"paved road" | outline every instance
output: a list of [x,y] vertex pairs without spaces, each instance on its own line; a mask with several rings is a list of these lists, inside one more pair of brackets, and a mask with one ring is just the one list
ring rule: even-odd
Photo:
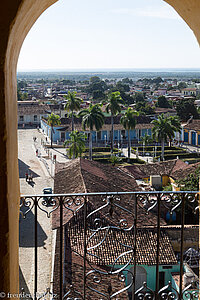
[[[39,141],[43,135],[36,129],[22,129],[18,130],[19,168],[21,194],[28,194],[30,195],[41,194],[44,187],[53,187],[53,179],[45,169],[44,165],[36,155],[33,139],[34,135]],[[20,287],[24,289],[27,293],[33,293],[34,285],[34,211],[32,211],[27,214],[26,220],[20,217],[20,247],[19,251],[20,267]],[[51,265],[52,241],[51,218],[47,218],[45,213],[39,210],[38,213],[38,277],[38,293],[44,292],[50,285],[51,273]],[[25,181],[25,172],[32,173],[34,184],[31,185]]]

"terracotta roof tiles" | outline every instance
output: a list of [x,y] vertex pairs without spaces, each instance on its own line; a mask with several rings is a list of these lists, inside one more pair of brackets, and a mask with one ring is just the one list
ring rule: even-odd
[[172,176],[173,175],[175,171],[180,170],[181,172],[189,166],[181,160],[174,159],[176,160],[170,160],[162,162],[157,162],[152,164],[138,165],[126,166],[125,169],[132,174],[135,178],[136,179],[141,179],[149,177],[155,175],[165,175]]
[[[54,193],[83,193],[87,192],[91,193],[100,192],[124,192],[139,191],[140,189],[135,180],[132,176],[130,176],[118,168],[83,159],[76,159],[67,164],[63,165],[63,168],[60,164],[56,167],[57,171],[54,183]],[[122,195],[122,196],[114,198],[114,202],[128,210],[131,211],[132,215],[119,209],[113,215],[118,220],[125,217],[131,222],[133,222],[134,208],[134,198],[129,195]],[[138,205],[138,222],[139,226],[155,226],[157,222],[156,216],[150,211],[148,216],[145,210]],[[93,205],[93,209],[97,209],[105,204],[106,198],[99,196],[88,196],[88,202]],[[53,212],[53,228],[59,227],[59,223],[60,213],[58,209]],[[74,215],[66,208],[63,213],[63,223],[65,224]],[[78,208],[74,203],[69,207],[73,210]],[[161,224],[164,225],[165,221],[161,218]],[[107,208],[103,213],[109,213]],[[84,201],[80,196],[81,204]],[[71,201],[70,199],[65,201]]]
[[184,130],[185,129],[191,130],[200,131],[200,120],[198,119],[199,120],[194,119],[192,120],[187,124],[184,126]]

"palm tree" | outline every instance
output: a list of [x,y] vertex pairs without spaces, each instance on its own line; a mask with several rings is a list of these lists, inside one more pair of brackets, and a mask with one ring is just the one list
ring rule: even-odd
[[60,118],[59,116],[54,114],[55,113],[50,113],[52,114],[48,116],[47,123],[50,127],[51,125],[51,149],[52,147],[53,142],[53,138],[54,128],[52,128],[56,125],[60,125],[61,121],[60,123]]
[[[146,133],[145,134],[142,138],[141,136],[141,140],[142,142],[144,147],[143,152],[145,151],[145,149],[146,145],[151,143],[152,141],[152,137]],[[142,154],[144,155],[144,153]]]
[[[179,129],[174,132],[179,132],[180,134],[181,130],[181,126],[180,119],[178,116],[171,116],[171,124],[175,127]],[[171,146],[171,138],[170,140],[170,148]],[[174,134],[173,137],[174,139]]]
[[72,124],[72,131],[74,131],[74,113],[75,111],[79,111],[80,109],[81,102],[84,101],[81,98],[76,96],[77,93],[76,92],[72,92],[68,91],[68,94],[65,96],[64,97],[67,101],[65,105],[65,109],[70,112],[71,112]]
[[87,109],[83,109],[79,114],[80,117],[82,117],[82,126],[83,130],[87,130],[85,129],[88,128],[90,129],[89,140],[89,157],[91,161],[92,159],[92,131],[95,126],[96,131],[99,131],[102,127],[104,123],[104,115],[98,103],[94,105],[90,104],[89,108]]
[[107,99],[106,110],[107,113],[111,113],[111,153],[113,153],[113,147],[114,129],[113,118],[119,113],[121,112],[121,104],[123,104],[123,100],[120,95],[120,93],[121,92],[117,91],[109,94]]
[[63,145],[65,147],[70,144],[69,149],[68,147],[67,153],[70,159],[73,158],[73,159],[79,157],[77,156],[81,157],[83,152],[84,152],[85,148],[85,136],[82,132],[78,132],[76,129],[75,131],[71,132],[69,136],[70,136],[70,140],[66,140]]
[[133,130],[135,127],[136,123],[136,119],[135,117],[139,115],[139,113],[131,108],[129,107],[121,117],[120,122],[123,126],[128,132],[128,162],[130,162],[130,144],[131,146],[130,139],[130,130]]
[[179,118],[177,116],[173,117],[174,116],[165,117],[164,114],[160,114],[162,115],[159,115],[157,120],[154,120],[151,122],[155,125],[154,126],[152,129],[152,136],[159,142],[161,142],[162,153],[161,154],[161,159],[164,160],[164,146],[167,141],[168,137],[170,140],[175,137],[175,132],[181,132],[181,126]]

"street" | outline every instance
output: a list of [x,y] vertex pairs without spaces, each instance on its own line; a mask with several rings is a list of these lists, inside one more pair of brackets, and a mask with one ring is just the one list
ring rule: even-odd
[[[33,139],[35,136],[39,141],[43,135],[36,129],[20,129],[18,132],[18,150],[19,166],[20,188],[21,195],[29,195],[42,194],[43,188],[48,187],[53,188],[53,180],[47,171],[44,165],[36,155],[36,152]],[[20,238],[19,242],[20,246],[19,251],[20,273],[20,291],[22,287],[25,292],[33,295],[34,289],[34,208],[27,215],[24,220],[21,215],[19,227],[20,233]],[[45,292],[47,287],[50,287],[51,275],[51,265],[52,259],[51,255],[52,251],[52,239],[51,218],[47,218],[45,213],[38,209],[38,280],[38,292],[41,293]],[[33,179],[32,183],[27,183],[25,176],[26,173],[32,175]],[[21,210],[24,211],[25,207]]]

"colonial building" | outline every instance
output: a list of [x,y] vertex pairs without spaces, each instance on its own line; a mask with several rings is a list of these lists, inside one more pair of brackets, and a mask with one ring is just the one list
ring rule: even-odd
[[183,129],[183,133],[184,143],[196,146],[199,146],[200,144],[200,120],[196,120],[192,119],[185,125],[184,125]]
[[[145,134],[151,135],[151,131],[153,126],[150,122],[152,121],[148,118],[143,116],[138,118],[136,126],[134,130],[130,130],[130,135],[131,141],[136,142],[140,140]],[[69,139],[69,135],[71,131],[71,118],[61,118],[61,125],[56,126],[54,127],[53,140],[54,143],[60,142],[64,142],[64,141]],[[93,142],[106,144],[110,142],[111,134],[111,120],[110,116],[105,118],[105,123],[100,131],[92,131],[92,138]],[[128,133],[120,123],[120,117],[118,116],[114,118],[114,142],[117,143],[121,142],[126,143],[128,139]],[[50,138],[51,134],[51,127],[47,123],[46,119],[41,119],[41,128],[44,133]],[[75,129],[79,131],[83,131],[81,124],[81,119],[75,119],[74,121]],[[90,130],[86,130],[85,133],[88,137],[89,131]]]
[[199,95],[200,92],[199,89],[191,87],[192,88],[184,88],[182,91],[182,95],[185,97],[190,96],[197,97],[195,96]]
[[18,106],[18,126],[40,126],[41,118],[43,117],[47,117],[48,115],[49,106],[47,105],[39,104],[39,102],[35,101],[19,101],[17,102]]

